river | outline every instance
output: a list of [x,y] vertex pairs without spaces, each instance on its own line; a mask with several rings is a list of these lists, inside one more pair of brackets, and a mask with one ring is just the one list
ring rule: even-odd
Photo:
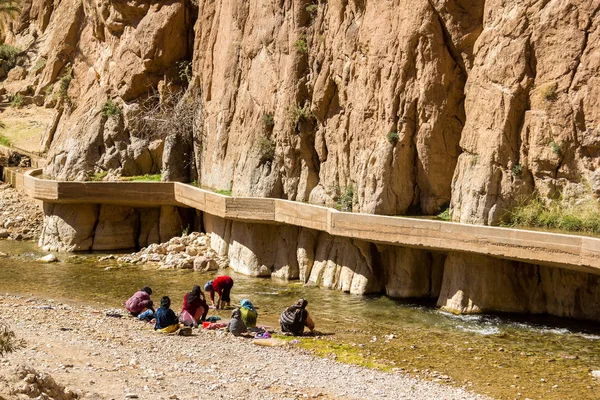
[[[433,304],[393,300],[383,296],[356,296],[330,290],[304,286],[296,282],[291,283],[243,276],[226,270],[236,281],[231,295],[234,302],[249,297],[259,310],[259,323],[276,326],[279,313],[301,296],[309,300],[308,308],[322,337],[304,339],[302,345],[319,355],[386,370],[400,369],[423,378],[445,381],[453,385],[469,387],[476,392],[499,398],[600,399],[600,384],[591,377],[590,370],[600,370],[600,329],[598,325],[556,318],[507,315],[457,316],[439,311]],[[59,254],[60,263],[46,264],[34,262],[42,254],[33,243],[0,240],[0,252],[7,253],[9,257],[0,257],[0,292],[102,306],[119,307],[139,287],[146,285],[153,287],[155,301],[164,295],[170,295],[173,304],[180,304],[184,294],[195,284],[203,284],[214,277],[215,273],[202,273],[186,270],[156,270],[151,267],[129,265],[121,266],[115,261],[97,263],[98,254]],[[226,319],[228,311],[221,311],[221,316]]]

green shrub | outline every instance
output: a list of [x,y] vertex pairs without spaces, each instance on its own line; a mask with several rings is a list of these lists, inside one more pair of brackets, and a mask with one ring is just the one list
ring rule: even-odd
[[60,78],[58,83],[59,85],[58,96],[62,99],[69,105],[73,104],[72,103],[70,98],[68,95],[68,90],[73,77],[72,76],[72,69],[70,66]]
[[0,357],[3,357],[5,354],[13,352],[19,349],[24,347],[24,341],[16,338],[16,336],[12,330],[4,322],[0,322]]
[[90,177],[89,181],[95,181],[93,182],[101,181],[107,176],[108,172],[109,171],[103,171],[96,173]]
[[310,121],[315,117],[312,113],[308,104],[301,106],[298,104],[291,107],[289,112],[289,116],[293,127],[297,127],[299,123],[304,122]]
[[301,38],[294,42],[294,46],[297,50],[300,53],[304,54],[308,53],[308,45],[305,38]]
[[551,141],[550,144],[551,149],[554,154],[560,157],[562,155],[562,151],[560,145],[554,141]]
[[399,140],[399,135],[397,131],[389,131],[387,135],[387,139],[391,145],[396,146]]
[[192,66],[191,61],[184,60],[176,63],[177,67],[178,74],[180,79],[185,82],[189,82],[191,80],[192,76]]
[[223,195],[230,196],[232,195],[232,190],[230,189],[221,189],[217,190],[214,190],[215,193]]
[[127,181],[146,182],[161,182],[162,178],[162,174],[160,173],[158,174],[149,174],[133,176],[121,177],[122,182],[123,181]]
[[547,85],[542,88],[541,89],[541,93],[544,99],[545,100],[549,102],[553,102],[557,100],[558,96],[557,93],[558,85],[555,81],[554,83],[550,84]]
[[46,97],[52,95],[54,89],[54,85],[50,84],[44,89],[44,93]]
[[11,146],[11,140],[6,137],[2,135],[0,135],[0,145],[6,146],[9,147]]
[[15,108],[19,108],[23,107],[23,96],[19,93],[18,93],[12,97],[12,99],[10,103],[11,107]]
[[437,215],[437,219],[439,219],[445,221],[451,221],[451,215],[450,208],[448,207]]
[[512,174],[517,177],[522,175],[523,171],[523,166],[519,164],[517,164],[512,167]]
[[544,202],[536,197],[519,205],[506,215],[504,219],[504,225],[519,227],[536,227],[595,233],[600,233],[600,206],[597,200],[590,195],[587,195],[576,203],[566,201],[562,199]]
[[344,187],[341,192],[336,204],[336,209],[347,212],[352,212],[354,204],[356,204],[357,200],[355,191],[354,186],[350,184]]
[[260,161],[260,163],[271,162],[274,160],[275,154],[276,146],[274,142],[265,137],[261,137],[258,142],[258,150]]
[[34,67],[32,68],[32,72],[35,74],[40,71],[44,69],[46,65],[47,60],[44,58],[40,58],[36,63]]
[[306,11],[313,17],[315,16],[318,10],[318,4],[310,4],[306,6]]
[[103,106],[102,111],[102,115],[108,117],[121,115],[122,111],[119,105],[115,103],[112,99],[108,99]]
[[18,57],[21,50],[17,47],[6,44],[0,44],[0,60],[3,60],[6,68],[6,72],[16,66]]
[[271,129],[274,125],[275,124],[274,119],[272,114],[266,113],[262,115],[264,116],[263,117],[262,119],[265,129],[267,130]]

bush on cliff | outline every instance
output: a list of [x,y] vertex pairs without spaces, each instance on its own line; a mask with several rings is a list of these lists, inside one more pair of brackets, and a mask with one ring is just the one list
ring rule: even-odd
[[16,66],[18,57],[21,50],[17,47],[6,44],[0,44],[0,60],[2,60],[3,67],[5,68],[5,73]]
[[590,195],[584,197],[575,202],[566,200],[562,198],[548,202],[545,202],[536,197],[516,207],[505,216],[505,225],[517,227],[537,227],[570,231],[576,231],[594,233],[600,233],[600,206],[597,200]]

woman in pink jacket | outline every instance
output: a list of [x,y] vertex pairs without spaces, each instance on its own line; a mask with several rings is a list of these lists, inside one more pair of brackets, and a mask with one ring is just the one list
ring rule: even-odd
[[147,286],[141,289],[135,293],[132,297],[128,299],[125,305],[126,310],[133,316],[142,319],[149,319],[154,315],[153,303],[149,296],[152,294],[152,289]]

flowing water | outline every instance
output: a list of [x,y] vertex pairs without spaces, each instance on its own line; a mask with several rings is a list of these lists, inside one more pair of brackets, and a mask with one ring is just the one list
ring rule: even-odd
[[[497,315],[457,316],[439,311],[432,305],[390,299],[383,296],[354,296],[335,291],[266,279],[248,277],[226,271],[234,277],[235,284],[232,293],[233,303],[249,297],[259,310],[259,323],[276,326],[279,313],[302,296],[309,300],[308,308],[322,335],[315,339],[303,339],[302,345],[320,355],[387,370],[397,369],[419,376],[469,387],[477,393],[486,393],[499,398],[600,399],[600,384],[591,377],[590,370],[600,370],[600,329],[598,325],[544,317]],[[175,305],[180,304],[184,294],[195,284],[203,284],[214,277],[215,273],[201,273],[185,270],[156,270],[152,267],[134,266],[119,266],[116,261],[97,263],[97,254],[80,255],[60,254],[61,263],[47,264],[34,262],[42,254],[34,244],[0,240],[0,251],[10,255],[0,259],[0,292],[105,306],[118,307],[139,287],[147,285],[153,288],[155,301],[168,294]],[[221,311],[221,317],[226,318],[229,311]]]

